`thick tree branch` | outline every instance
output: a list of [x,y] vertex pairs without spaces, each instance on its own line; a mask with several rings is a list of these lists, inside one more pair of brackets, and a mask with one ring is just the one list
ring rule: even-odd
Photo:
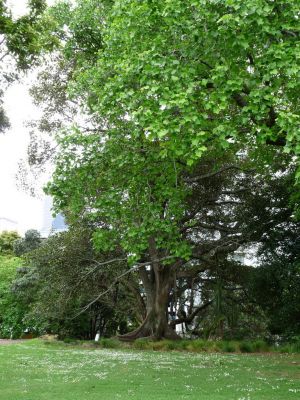
[[[128,270],[116,277],[113,282],[108,288],[107,290],[101,293],[89,303],[84,307],[73,317],[70,319],[74,319],[80,315],[88,309],[96,302],[102,297],[106,294],[110,292],[113,288],[119,281],[121,279],[132,272],[134,272],[146,266],[156,263],[156,264],[167,260],[177,258],[176,256],[169,256],[159,259],[155,259],[155,260],[137,264]],[[100,263],[98,264],[102,265],[105,263]],[[110,262],[106,262],[107,265]]]
[[214,177],[227,171],[231,170],[235,170],[240,171],[244,173],[250,173],[255,171],[254,169],[248,170],[246,170],[236,165],[227,165],[217,171],[209,173],[202,175],[197,176],[188,178],[184,178],[187,183],[199,182],[197,181],[201,180]]
[[191,323],[196,316],[202,311],[206,309],[208,306],[212,304],[212,301],[210,301],[206,303],[201,305],[194,310],[191,314],[186,317],[179,318],[170,322],[169,324],[173,329],[177,324],[186,323]]
[[190,229],[194,229],[201,228],[209,230],[219,231],[230,232],[228,233],[236,232],[236,229],[234,228],[224,226],[216,224],[212,224],[200,223],[197,222],[196,224],[190,227],[187,227],[186,231],[187,230],[190,228]]

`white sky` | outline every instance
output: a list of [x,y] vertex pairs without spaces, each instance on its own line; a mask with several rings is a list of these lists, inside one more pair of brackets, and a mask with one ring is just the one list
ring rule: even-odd
[[[6,2],[10,10],[12,10],[14,16],[16,17],[21,16],[24,14],[25,14],[27,7],[27,0],[7,0],[7,2]],[[49,5],[53,5],[57,0],[47,0],[47,4]]]
[[[41,229],[43,224],[43,210],[44,202],[43,198],[38,199],[30,196],[17,188],[16,176],[18,171],[18,164],[22,158],[26,158],[27,147],[29,139],[29,129],[25,127],[25,122],[38,116],[39,110],[33,104],[28,93],[28,88],[30,80],[30,76],[20,83],[12,85],[6,92],[5,97],[5,108],[11,124],[11,129],[0,135],[0,185],[1,189],[0,196],[0,217],[8,218],[17,222],[20,233],[24,233],[25,230],[33,228],[37,229]],[[8,0],[7,4],[13,12],[14,16],[19,16],[25,13],[27,0]],[[55,0],[49,0],[48,3],[53,4]]]

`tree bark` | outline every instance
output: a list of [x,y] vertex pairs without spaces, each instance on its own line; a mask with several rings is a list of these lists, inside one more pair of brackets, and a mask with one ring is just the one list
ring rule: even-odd
[[158,261],[160,257],[156,248],[155,239],[151,238],[149,241],[150,268],[149,272],[146,268],[140,270],[140,276],[145,290],[146,300],[146,307],[147,311],[146,316],[141,326],[134,331],[124,335],[119,336],[119,339],[123,341],[132,341],[141,338],[150,337],[148,338],[159,339],[165,338],[170,339],[180,339],[180,338],[172,327],[169,326],[168,319],[168,308],[170,292],[173,282],[173,270],[171,265],[163,265]]

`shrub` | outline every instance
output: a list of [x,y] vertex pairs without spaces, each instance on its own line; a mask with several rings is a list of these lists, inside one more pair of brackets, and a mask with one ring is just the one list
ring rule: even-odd
[[176,343],[176,349],[182,351],[186,351],[191,342],[190,340],[181,340],[177,342]]
[[0,233],[0,254],[3,255],[11,255],[13,254],[14,244],[20,238],[19,234],[15,231],[2,231],[4,232]]
[[207,351],[207,341],[201,339],[197,339],[192,341],[191,341],[189,345],[187,346],[187,350],[194,351]]
[[220,342],[220,349],[224,352],[236,352],[238,347],[236,343],[231,341],[224,341]]
[[79,341],[73,338],[65,337],[64,339],[63,337],[63,342],[67,344],[78,344],[79,342]]
[[135,340],[132,345],[135,348],[141,350],[146,350],[152,348],[151,345],[153,341],[149,340],[151,339],[144,338],[140,338],[140,339]]
[[110,338],[104,338],[99,341],[99,343],[100,347],[105,348],[109,348],[113,349],[122,347],[122,343],[116,339]]
[[254,352],[253,344],[250,342],[243,341],[239,343],[239,348],[241,352],[245,353],[249,353]]
[[265,352],[269,351],[269,346],[265,341],[261,340],[257,340],[252,343],[253,349],[256,352]]
[[160,341],[155,341],[151,342],[151,346],[153,350],[158,351],[162,351],[171,350],[168,347],[169,341],[167,340],[162,340]]

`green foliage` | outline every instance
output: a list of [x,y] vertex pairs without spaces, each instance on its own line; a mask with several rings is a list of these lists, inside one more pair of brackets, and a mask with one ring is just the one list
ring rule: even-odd
[[43,14],[46,8],[46,0],[30,0],[27,2],[29,10],[26,15],[16,18],[13,17],[6,0],[0,0],[0,33],[1,37],[0,56],[1,61],[0,72],[0,134],[10,127],[9,121],[2,106],[4,93],[9,84],[16,80],[19,72],[28,70],[38,59],[42,52],[49,50],[54,48],[57,42],[51,33],[54,27],[53,22],[50,18]]
[[76,345],[78,342],[78,340],[71,338],[65,337],[67,338],[63,338],[63,342],[67,344],[71,344]]
[[[96,254],[93,249],[91,238],[91,231],[82,223],[81,227],[72,227],[66,232],[49,237],[35,250],[27,254],[25,258],[28,267],[21,270],[13,284],[13,291],[19,302],[29,306],[25,314],[27,320],[35,320],[37,326],[41,327],[49,333],[57,333],[61,339],[70,337],[82,339],[93,339],[98,331],[103,336],[110,336],[116,334],[117,330],[130,318],[134,321],[136,317],[135,312],[134,301],[131,296],[127,294],[121,286],[112,284],[115,278],[120,271],[118,268],[125,268],[121,261],[115,263],[119,267],[115,270],[115,265],[105,264],[101,267],[101,262],[105,262],[107,257],[112,258],[122,259],[121,255],[106,253]],[[107,294],[97,301],[99,294],[107,291]],[[84,307],[91,302],[90,307]],[[131,312],[126,311],[131,308]],[[111,284],[112,288],[108,290]]]
[[247,341],[244,341],[240,343],[239,346],[240,351],[244,353],[249,353],[253,352],[253,347],[252,343]]
[[256,269],[251,281],[251,292],[256,301],[264,310],[269,320],[269,325],[271,333],[283,336],[288,340],[293,336],[299,335],[300,331],[300,323],[299,319],[300,309],[300,264],[299,253],[300,245],[299,238],[300,226],[299,222],[287,219],[275,227],[265,239],[261,251],[262,262],[260,266]]
[[27,253],[36,249],[41,245],[42,239],[40,233],[36,230],[32,229],[27,231],[26,230],[24,238],[18,240],[14,242],[14,251],[15,255],[19,257]]
[[227,352],[235,352],[237,351],[237,347],[235,343],[233,342],[229,342],[225,341],[224,343],[223,341],[221,347],[222,351]]
[[182,181],[182,175],[190,173],[203,155],[240,147],[244,151],[248,145],[284,142],[286,152],[298,153],[297,146],[299,66],[296,60],[300,48],[297,38],[298,22],[295,17],[296,1],[267,4],[263,1],[213,2],[192,2],[188,7],[184,1],[143,2],[132,0],[113,2],[78,1],[73,8],[66,8],[64,2],[51,10],[52,15],[63,9],[59,17],[61,26],[64,18],[70,32],[61,49],[61,56],[76,65],[68,82],[68,96],[81,104],[85,112],[90,113],[97,127],[88,133],[78,128],[62,133],[59,139],[60,150],[52,183],[48,187],[48,192],[54,195],[58,210],[70,208],[75,217],[85,209],[93,209],[92,219],[106,222],[112,230],[94,233],[96,246],[101,250],[120,242],[125,251],[139,257],[147,249],[149,237],[156,236],[159,247],[178,257],[189,259],[191,251],[180,235],[177,223],[184,213],[183,203],[187,195],[187,190]]
[[[250,294],[249,283],[254,272],[254,268],[243,265],[236,261],[232,260],[219,260],[214,267],[212,267],[201,276],[201,290],[202,302],[212,301],[199,315],[195,317],[191,326],[186,327],[186,334],[192,337],[197,336],[201,338],[213,340],[220,339],[229,341],[246,339],[253,340],[267,337],[269,333],[268,326],[268,320],[261,307],[254,302]],[[185,306],[189,308],[189,298]],[[198,290],[195,286],[194,290]]]
[[103,348],[107,348],[116,349],[121,347],[121,342],[115,339],[108,338],[104,338],[99,341],[99,346]]
[[266,342],[262,340],[257,340],[252,343],[254,351],[257,352],[265,352],[270,350],[270,347],[267,342]]
[[4,256],[0,256],[0,336],[9,338],[12,337],[17,338],[23,333],[26,328],[22,322],[23,316],[23,311],[16,302],[11,290],[12,283],[16,276],[17,270],[21,266],[21,261],[19,258]]
[[[261,141],[276,140],[283,135],[286,139],[287,150],[297,151],[297,125],[299,121],[298,101],[297,97],[299,66],[297,59],[299,51],[297,8],[297,1],[286,2],[280,1],[275,4],[267,4],[263,1],[238,1],[233,5],[231,1],[193,2],[187,7],[184,1],[166,2],[161,0],[155,3],[130,0],[115,3],[109,8],[92,0],[78,2],[69,22],[69,26],[79,26],[84,18],[92,32],[96,31],[92,18],[86,10],[92,6],[103,24],[97,27],[101,30],[103,39],[98,42],[87,34],[84,39],[74,32],[69,41],[75,41],[79,49],[87,38],[93,39],[95,58],[85,57],[84,69],[81,64],[71,91],[74,96],[81,95],[87,103],[91,111],[104,119],[109,126],[121,126],[130,128],[132,137],[140,137],[143,131],[149,141],[157,140],[162,157],[169,153],[174,157],[179,156],[190,165],[212,146],[229,147],[228,137],[244,143],[244,134],[240,133],[241,127]],[[124,120],[126,113],[131,119]],[[115,134],[112,128],[108,133]]]
[[260,267],[256,275],[254,284],[255,296],[257,301],[265,309],[270,321],[270,329],[273,334],[281,334],[289,336],[299,334],[300,330],[299,321],[299,303],[300,299],[299,294],[300,287],[299,274],[300,270],[299,263],[290,263],[282,258],[281,260],[268,265]]
[[14,245],[17,240],[20,239],[20,235],[15,231],[2,231],[0,235],[0,255],[12,255],[13,253]]
[[7,7],[5,1],[1,1],[0,14],[0,32],[3,36],[3,41],[5,45],[7,53],[15,58],[19,69],[25,70],[31,67],[41,53],[42,50],[53,49],[55,42],[50,34],[52,28],[50,19],[43,15],[46,8],[46,0],[28,0],[29,11],[27,14],[16,19],[13,18],[10,11]]
[[[113,248],[121,244],[124,250],[138,256],[148,248],[148,241],[149,235],[155,235],[159,241],[158,245],[180,256],[186,257],[189,252],[185,242],[181,239],[175,222],[183,213],[182,201],[183,194],[179,187],[174,186],[176,179],[176,172],[173,163],[168,161],[162,170],[156,151],[156,144],[149,145],[145,142],[145,151],[140,151],[141,143],[117,137],[107,141],[104,149],[98,142],[98,135],[91,135],[86,139],[79,133],[75,133],[72,137],[63,138],[65,153],[57,162],[57,176],[64,170],[68,177],[63,190],[54,182],[49,191],[56,194],[60,207],[71,207],[75,215],[85,207],[82,196],[81,185],[85,185],[86,198],[90,198],[94,202],[94,211],[91,215],[91,220],[105,220],[107,225],[111,225],[114,229],[108,230],[100,230],[94,234],[95,244],[99,250],[107,250],[107,246]],[[82,162],[79,166],[73,150],[82,140],[86,143],[82,149]],[[124,156],[116,156],[120,147],[124,149]],[[95,198],[94,194],[99,191],[100,187],[102,195]],[[160,217],[166,210],[165,218]],[[73,169],[76,163],[79,168]],[[168,207],[164,206],[168,202]]]
[[21,262],[19,258],[15,257],[6,256],[0,255],[0,279],[1,291],[9,286],[15,276],[17,268],[20,267]]

